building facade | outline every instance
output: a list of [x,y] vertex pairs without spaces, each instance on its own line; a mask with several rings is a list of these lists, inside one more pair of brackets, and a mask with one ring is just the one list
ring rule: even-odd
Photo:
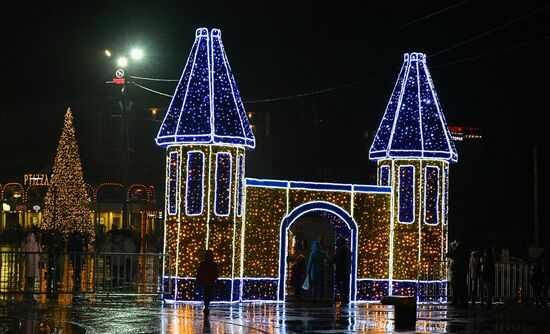
[[[129,229],[139,233],[144,236],[162,233],[162,203],[157,202],[155,187],[151,185],[133,184],[127,189],[123,189],[123,185],[115,182],[105,182],[94,186],[86,183],[86,188],[92,212],[90,219],[94,224],[96,230],[101,226],[105,227],[106,232],[115,227]],[[41,226],[42,212],[50,176],[46,174],[25,174],[22,182],[8,182],[0,185],[0,192],[2,204],[2,210],[0,218],[0,232],[7,233],[11,230],[22,230]],[[126,205],[129,217],[127,226],[122,226],[122,205]]]

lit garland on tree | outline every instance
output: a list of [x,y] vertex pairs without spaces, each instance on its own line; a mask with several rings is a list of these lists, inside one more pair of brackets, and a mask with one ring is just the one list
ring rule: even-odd
[[92,239],[94,234],[89,205],[89,201],[87,196],[74,128],[72,111],[71,113],[70,107],[65,114],[64,125],[57,151],[53,168],[53,173],[48,191],[45,198],[45,204],[42,221],[42,228],[48,230],[55,230],[61,232],[65,237],[72,232],[79,232],[89,235]]

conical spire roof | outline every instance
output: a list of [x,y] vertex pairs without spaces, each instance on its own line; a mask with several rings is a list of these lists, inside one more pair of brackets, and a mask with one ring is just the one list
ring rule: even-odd
[[186,65],[156,139],[157,144],[164,147],[174,144],[190,144],[194,143],[215,144],[229,144],[242,146],[252,150],[255,146],[255,139],[222,43],[220,30],[212,28],[210,35],[207,28],[199,28],[196,32],[196,37]]
[[419,158],[447,160],[451,162],[457,162],[457,153],[441,108],[426,62],[426,54],[418,53],[405,53],[404,62],[400,71],[397,82],[374,140],[369,152],[369,159],[378,160],[392,158]]

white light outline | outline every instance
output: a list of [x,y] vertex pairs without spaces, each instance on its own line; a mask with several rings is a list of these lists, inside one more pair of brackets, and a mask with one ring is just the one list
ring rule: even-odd
[[[204,188],[205,190],[204,184],[205,158],[205,153],[199,150],[187,151],[187,160],[186,164],[187,168],[186,172],[186,198],[185,202],[186,210],[186,216],[197,216],[202,215],[204,206]],[[200,212],[194,214],[189,212],[189,175],[189,169],[190,155],[193,153],[200,153],[202,156],[202,164],[201,181]]]
[[[189,85],[194,72],[197,56],[199,52],[202,41],[201,38],[205,36],[201,35],[200,35],[195,38],[200,40],[197,46],[197,49],[194,56],[190,74],[188,79],[187,82],[186,89],[182,103],[182,104],[178,118],[178,121],[176,126],[176,130],[174,134],[174,138],[176,138],[179,132],[179,130],[181,119],[182,114],[184,110],[187,99],[189,89]],[[208,54],[208,35],[206,35],[207,51]]]
[[[423,184],[426,182],[423,178],[423,172],[424,168],[423,166],[424,160],[420,160],[419,170],[418,197],[419,195],[418,216],[418,245],[416,269],[418,273],[418,266],[421,260],[422,244],[422,222],[423,220],[422,215],[423,211],[423,207],[425,207],[425,203],[423,200]],[[415,190],[417,184],[415,181]]]
[[[416,170],[414,165],[410,165],[406,164],[408,165],[399,165],[398,172],[398,182],[396,192],[397,202],[397,219],[399,223],[404,224],[414,224],[416,220],[416,213],[415,215],[416,207],[416,203],[415,199],[416,195],[416,179]],[[413,201],[412,206],[413,220],[410,222],[405,222],[401,221],[400,212],[400,198],[401,176],[401,168],[403,168],[404,167],[412,167],[413,169],[413,183],[412,181],[413,192],[412,197]]]
[[[232,95],[235,111],[239,117],[242,135],[245,139],[248,139],[244,128],[243,121],[241,114],[239,111],[239,106],[237,100],[235,96],[235,92],[231,78],[230,72],[230,68],[226,53],[225,52],[221,38],[221,33],[218,28],[211,31],[216,31],[220,33],[215,37],[218,41],[221,54],[222,62],[225,69],[225,73],[228,82],[231,89],[231,97]],[[244,106],[243,111],[244,113]]]
[[[381,167],[379,169],[379,185],[382,186],[390,186],[391,188],[391,176],[390,178],[391,172],[391,168],[390,166],[385,164],[386,165],[381,165]],[[383,179],[384,171],[386,171],[386,175],[388,184],[387,185],[381,184],[383,183]]]
[[[404,67],[406,67],[401,85],[402,85],[394,115],[394,121],[392,126],[389,140],[385,150],[374,150],[372,145],[369,151],[369,158],[372,160],[379,160],[387,158],[398,158],[403,159],[423,157],[427,157],[426,153],[434,155],[429,158],[450,160],[452,162],[457,162],[457,154],[443,113],[439,99],[435,90],[432,78],[426,63],[426,56],[422,53],[413,52],[404,54],[404,61],[400,71],[389,102],[373,142],[374,145],[384,122],[389,106],[392,105],[392,99],[399,84],[399,78],[400,78]],[[444,132],[447,143],[447,151],[433,150],[424,150],[424,143],[423,139],[424,135],[422,127],[420,130],[422,150],[406,150],[392,149],[393,139],[397,120],[399,115],[405,88],[413,61],[417,70],[417,88],[420,92],[419,77],[420,71],[424,71],[432,97],[436,106],[437,116]],[[420,116],[419,118],[420,128],[422,125],[420,95],[418,92],[418,103]],[[408,152],[409,154],[405,156],[392,156],[398,152]]]
[[[179,261],[178,263],[179,255],[180,236],[181,224],[181,209],[180,211],[181,200],[179,197],[176,204],[178,215],[177,224],[178,230],[177,228],[176,258],[175,273],[177,276],[179,269]],[[179,158],[181,154],[182,148],[180,145],[177,150],[177,168],[178,174],[177,181],[179,180],[176,185],[178,190],[181,186],[181,179],[179,176],[179,172],[181,169],[181,159]],[[177,279],[174,289],[174,299],[177,299]]]
[[[243,148],[238,148],[235,150],[235,154],[237,157],[236,161],[237,161],[235,172],[236,176],[235,177],[235,185],[233,197],[235,199],[233,202],[233,228],[232,251],[232,272],[231,276],[233,280],[232,279],[231,286],[231,299],[233,302],[234,294],[234,282],[236,278],[235,275],[235,250],[236,245],[235,241],[236,239],[237,219],[237,196],[239,176],[240,173],[238,169],[238,161],[240,156],[244,155],[238,152]],[[240,299],[240,291],[239,293],[239,301]],[[242,180],[242,174],[240,178]],[[242,204],[241,207],[242,209]]]
[[395,129],[397,121],[399,117],[401,107],[407,80],[409,75],[410,67],[411,60],[409,54],[404,54],[407,56],[405,61],[406,65],[406,71],[404,76],[400,94],[399,93],[399,97],[392,127],[390,136],[385,152],[386,157],[390,157],[389,153],[392,149],[393,139],[395,133]]
[[[418,280],[396,279],[392,281],[394,282],[401,283],[418,283],[416,282],[425,283],[446,283],[449,281],[447,280]],[[365,281],[380,282],[386,282],[390,280],[385,279],[365,278],[358,278],[357,281],[361,281],[361,282]]]
[[208,190],[206,195],[207,197],[207,213],[206,232],[205,249],[209,249],[209,244],[210,226],[211,204],[211,190],[212,186],[211,181],[211,175],[212,165],[211,167],[212,161],[211,162],[212,154],[212,147],[211,145],[207,145],[208,149],[208,156],[209,160],[208,165]]
[[[214,212],[216,216],[224,217],[228,217],[230,215],[231,209],[232,198],[231,194],[232,170],[232,156],[230,152],[221,151],[216,153],[215,179],[214,203]],[[218,191],[218,176],[219,156],[223,154],[229,156],[229,171],[228,176],[229,174],[228,187],[229,185],[228,194],[228,202],[227,206],[228,206],[226,215],[218,212],[218,197],[217,199]]]
[[390,230],[389,249],[390,247],[388,262],[389,262],[388,275],[389,286],[388,289],[388,294],[391,295],[393,294],[393,269],[394,253],[395,221],[395,200],[398,200],[397,192],[398,190],[396,185],[395,178],[395,174],[394,176],[396,170],[395,165],[395,161],[393,158],[391,161],[391,168],[392,174],[390,174],[392,181],[392,194],[390,200]]
[[215,133],[215,129],[214,126],[215,122],[214,117],[214,88],[215,90],[214,83],[213,71],[214,61],[214,54],[212,46],[212,42],[211,33],[209,33],[208,52],[209,63],[208,66],[208,73],[210,92],[209,91],[210,103],[209,114],[210,132],[209,143],[215,143],[214,137]]
[[[173,216],[178,214],[178,195],[179,191],[178,187],[179,171],[179,150],[169,152],[168,157],[169,162],[168,165],[169,174],[168,181],[168,187],[167,191],[168,193],[167,209],[168,215]],[[171,171],[172,155],[175,155],[175,160],[176,166],[174,167],[175,173],[175,181],[176,185],[174,194],[171,193],[170,184],[171,175]],[[174,211],[171,210],[170,204],[172,196],[173,195],[175,203]]]
[[427,78],[428,84],[432,93],[438,113],[439,117],[442,127],[445,132],[445,136],[447,143],[448,151],[450,152],[451,158],[450,158],[452,162],[458,162],[458,156],[454,145],[451,140],[451,136],[441,107],[439,99],[435,90],[435,86],[434,86],[432,78],[426,62],[426,58],[425,56],[422,63]]
[[[244,264],[245,239],[246,233],[246,212],[247,214],[246,205],[246,179],[244,174],[246,170],[243,166],[243,176],[242,174],[243,182],[242,188],[243,194],[243,203],[240,205],[243,206],[244,204],[244,209],[242,214],[241,229],[241,237],[240,241],[241,243],[240,248],[241,246],[240,259],[240,281],[239,300],[243,301],[242,300],[243,288]],[[242,161],[244,167],[245,160]],[[244,153],[242,158],[244,159]]]
[[[391,94],[383,116],[373,141],[373,146],[378,136],[378,134],[382,128],[382,124],[384,123],[385,117],[391,104],[392,104],[392,98],[399,84],[399,78],[403,72],[404,70],[406,74],[407,69],[405,64],[408,60],[408,55],[406,52],[404,59],[405,59],[398,75],[398,79],[395,84]],[[372,145],[369,151],[369,156],[374,151],[371,151],[373,147]],[[393,125],[390,129],[390,138],[393,129]],[[381,151],[379,152],[383,152],[387,151],[387,149],[389,145],[387,145],[385,151]],[[405,76],[404,74],[402,84],[405,80]],[[399,106],[399,99],[398,97],[397,106]],[[397,114],[398,110],[397,108],[394,115]],[[387,142],[390,143],[390,140]]]
[[[245,180],[245,187],[271,188],[280,189],[284,189],[289,188],[295,190],[310,190],[315,191],[338,192],[344,192],[344,193],[353,191],[358,193],[391,194],[392,190],[391,186],[386,186],[354,184],[348,184],[326,183],[322,182],[318,183],[306,181],[302,182],[302,181],[275,180],[269,179],[261,179],[246,177]],[[314,188],[314,186],[343,186],[350,187],[350,189],[332,189]],[[277,183],[277,185],[253,184],[248,184],[248,180],[258,183],[270,182]],[[295,186],[296,183],[312,185],[312,187]],[[366,187],[374,189],[372,190],[364,190],[357,188]],[[294,186],[290,186],[291,182]],[[374,190],[378,188],[378,191]]]
[[[435,165],[430,165],[426,164],[424,168],[424,207],[424,224],[431,226],[437,226],[439,223],[439,210],[440,206],[439,203],[440,189],[439,185],[440,179],[439,166]],[[436,186],[437,188],[435,196],[435,211],[436,223],[431,223],[427,222],[427,211],[428,205],[427,198],[428,188],[427,190],[428,184],[428,168],[435,168],[437,173],[436,180]]]
[[[205,28],[200,28],[196,30],[196,34],[195,40],[190,53],[186,62],[186,64],[174,92],[173,97],[177,96],[177,92],[181,82],[183,78],[190,61],[190,60],[193,55],[193,59],[194,59],[197,52],[199,46],[197,42],[200,36],[197,36],[197,35],[201,29],[207,29]],[[172,105],[176,99],[174,98],[173,98],[170,103],[169,107],[168,107],[166,116],[165,117],[157,134],[156,141],[158,146],[160,144],[158,140],[160,138],[167,137],[171,137],[169,136],[160,136],[161,131],[163,130],[166,119],[172,107]],[[197,47],[195,51],[195,54],[193,54],[193,46],[197,43]],[[175,143],[168,143],[167,145],[173,144],[177,144]],[[177,133],[178,132],[174,132],[174,137]],[[182,106],[183,108],[183,103]]]
[[424,158],[424,138],[422,120],[422,107],[420,95],[420,80],[419,82],[420,73],[418,67],[418,61],[422,59],[423,59],[422,54],[418,54],[417,57],[415,65],[416,69],[417,92],[418,108],[418,118],[419,130],[421,142],[421,157]]
[[[167,154],[165,159],[166,163],[166,168],[165,173],[166,171],[165,184],[165,207],[167,213],[167,211],[168,202],[166,199],[168,198],[169,186],[168,187],[169,179],[169,172],[170,162],[169,155]],[[168,215],[165,214],[163,218],[164,227],[163,236],[163,254],[166,254],[166,248],[167,244],[166,241],[167,223]],[[163,266],[162,273],[163,277],[165,277],[166,265],[166,260],[164,256],[163,258]]]
[[[187,66],[191,65],[190,72],[175,131],[173,135],[160,135],[161,131],[164,127],[164,120],[156,138],[157,145],[162,146],[166,146],[172,144],[193,144],[197,143],[210,144],[224,144],[226,139],[232,141],[235,146],[244,146],[250,149],[255,149],[255,139],[252,130],[250,129],[250,139],[247,135],[244,124],[243,116],[239,111],[239,105],[244,113],[245,113],[239,93],[239,99],[235,96],[236,82],[231,75],[231,70],[221,37],[221,31],[218,29],[212,29],[210,33],[207,28],[200,28],[196,30],[196,35],[192,49],[196,46],[195,53],[191,52],[186,63],[185,67],[169,107],[167,110],[170,111],[176,98],[178,89],[186,71]],[[209,116],[210,132],[206,134],[178,135],[182,115],[187,98],[190,83],[195,68],[198,53],[204,40],[201,38],[206,38],[207,56],[207,66],[209,86]],[[220,52],[221,64],[225,70],[228,83],[231,89],[235,109],[240,121],[242,136],[233,136],[217,135],[215,132],[214,107],[214,101],[215,97],[214,90],[215,86],[214,69],[214,54],[213,39],[217,40]],[[219,35],[213,35],[216,31]],[[192,63],[190,63],[192,56],[193,58]]]
[[244,181],[244,172],[245,168],[244,161],[244,154],[238,152],[237,157],[237,162],[236,166],[237,170],[237,182],[236,186],[237,188],[236,201],[236,205],[237,217],[243,216],[243,202],[245,182]]

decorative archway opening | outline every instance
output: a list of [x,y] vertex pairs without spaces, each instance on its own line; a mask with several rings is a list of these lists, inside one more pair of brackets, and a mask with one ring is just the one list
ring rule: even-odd
[[[315,216],[320,217],[331,225],[333,230],[329,235],[332,239],[325,243],[330,246],[329,255],[334,255],[334,250],[335,240],[342,236],[346,240],[352,254],[351,263],[351,273],[349,283],[349,301],[355,301],[356,297],[357,255],[357,224],[347,212],[338,206],[328,202],[309,202],[294,209],[288,216],[284,218],[281,225],[280,238],[280,255],[279,266],[278,301],[285,301],[287,296],[288,286],[288,275],[289,267],[288,260],[291,247],[295,245],[297,241],[290,240],[289,236],[297,234],[292,232],[293,227],[301,218]],[[336,296],[336,293],[331,290],[332,293],[325,292],[325,296],[330,295]],[[312,239],[304,246],[310,247]],[[303,243],[298,235],[298,244]]]

